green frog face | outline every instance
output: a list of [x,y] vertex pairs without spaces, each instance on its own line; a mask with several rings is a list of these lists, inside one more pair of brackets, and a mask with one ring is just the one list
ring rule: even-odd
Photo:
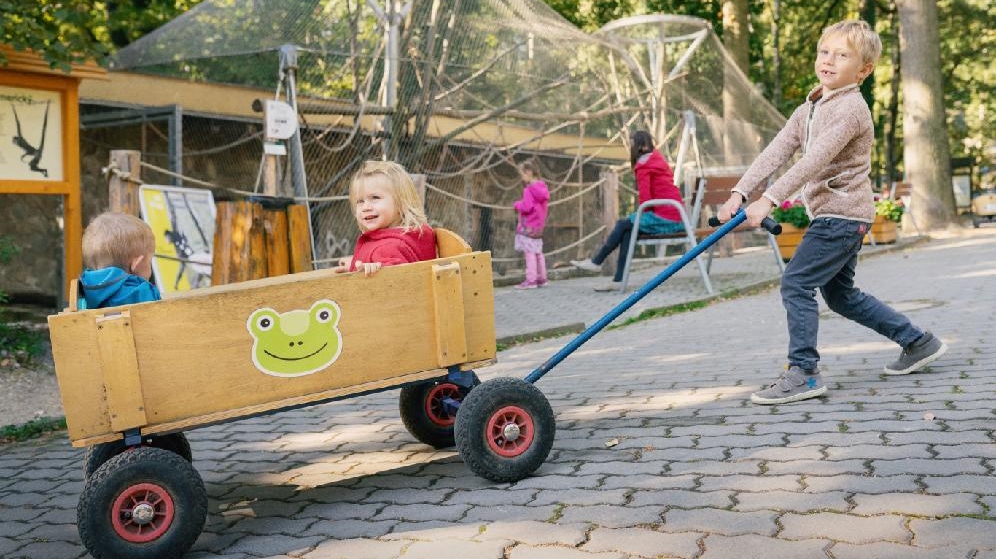
[[324,299],[315,302],[308,310],[297,309],[280,314],[268,307],[255,310],[248,319],[246,325],[254,340],[252,349],[254,365],[262,372],[273,376],[288,377],[302,376],[323,370],[335,361],[341,353],[342,337],[337,327],[340,316],[340,309],[334,301]]

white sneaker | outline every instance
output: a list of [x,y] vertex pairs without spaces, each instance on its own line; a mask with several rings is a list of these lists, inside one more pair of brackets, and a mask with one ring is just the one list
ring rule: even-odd
[[595,264],[590,258],[583,260],[571,260],[570,263],[574,266],[583,270],[594,272],[601,272],[602,267],[598,264]]
[[612,282],[612,283],[596,286],[592,289],[597,292],[610,292],[619,291],[621,285],[620,283]]

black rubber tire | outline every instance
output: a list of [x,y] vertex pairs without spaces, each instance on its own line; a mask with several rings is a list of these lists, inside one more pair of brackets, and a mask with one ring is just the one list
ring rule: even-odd
[[[400,416],[405,427],[418,441],[438,449],[451,447],[455,445],[454,426],[455,418],[446,413],[441,404],[441,396],[448,396],[462,402],[471,389],[466,389],[446,380],[441,380],[405,386],[401,389],[399,397],[399,408]],[[478,377],[473,373],[473,387],[480,385]]]
[[[87,448],[83,460],[84,477],[88,478],[102,465],[112,458],[128,449],[123,440],[95,445]],[[166,435],[143,437],[142,447],[152,447],[170,451],[182,457],[189,462],[192,462],[192,452],[189,442],[183,433],[175,433]]]
[[[190,463],[175,453],[158,448],[140,447],[113,457],[103,465],[85,482],[77,509],[78,530],[83,544],[95,559],[171,559],[180,557],[192,546],[203,530],[207,514],[208,498],[202,479]],[[159,515],[170,520],[154,538],[147,542],[129,541],[116,530],[115,524],[128,525],[130,517],[123,514],[116,516],[113,510],[116,501],[128,495],[149,495],[141,487],[154,486],[156,490],[148,501],[162,503],[168,498],[172,505],[168,514]],[[159,530],[153,523],[153,533]],[[136,523],[131,523],[133,531]]]
[[[497,482],[513,482],[525,478],[541,466],[549,454],[554,440],[556,427],[553,411],[548,401],[541,391],[532,384],[516,378],[500,377],[485,382],[473,390],[464,400],[456,417],[455,436],[457,449],[470,469],[478,476]],[[513,447],[505,456],[497,449],[510,441],[497,434],[494,425],[506,415],[503,410],[511,410],[516,423],[524,428],[519,431],[518,440],[511,440]],[[522,443],[515,448],[515,442]]]

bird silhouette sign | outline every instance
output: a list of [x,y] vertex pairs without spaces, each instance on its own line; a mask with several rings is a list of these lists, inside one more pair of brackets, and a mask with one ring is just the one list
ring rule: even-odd
[[0,86],[0,179],[41,180],[62,180],[61,106],[58,92]]

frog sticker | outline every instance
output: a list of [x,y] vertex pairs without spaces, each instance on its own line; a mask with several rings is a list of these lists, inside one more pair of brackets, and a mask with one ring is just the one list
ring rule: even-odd
[[296,377],[310,374],[323,370],[337,360],[342,350],[342,336],[337,327],[341,312],[336,302],[326,299],[314,302],[309,310],[297,309],[280,314],[270,308],[262,308],[253,312],[245,324],[254,341],[252,347],[253,363],[264,374],[281,377]]

